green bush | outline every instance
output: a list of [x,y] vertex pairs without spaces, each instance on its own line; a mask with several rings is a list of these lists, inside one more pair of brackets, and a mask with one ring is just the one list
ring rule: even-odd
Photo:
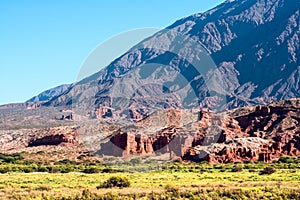
[[47,168],[50,174],[51,173],[57,173],[61,172],[61,169],[57,166],[47,166]]
[[99,186],[97,186],[97,189],[104,188],[109,188],[116,187],[121,188],[130,187],[130,181],[125,177],[114,176],[112,177],[111,177],[106,181]]
[[244,170],[242,168],[238,166],[234,166],[231,170],[231,172],[241,172]]
[[281,157],[280,157],[278,161],[282,163],[293,163],[297,160],[292,157],[288,156],[283,156]]
[[31,173],[36,171],[32,168],[30,167],[26,167],[21,170],[25,173]]
[[0,173],[3,174],[7,173],[11,171],[11,169],[7,167],[3,167],[5,168],[0,168]]
[[70,165],[74,165],[78,164],[74,161],[67,159],[63,159],[65,160],[61,160],[57,163],[61,164]]
[[134,165],[140,164],[141,163],[141,159],[139,158],[134,158],[130,160],[130,163]]
[[99,173],[100,171],[100,170],[94,167],[88,167],[90,168],[85,168],[83,171],[83,173],[91,174],[95,173]]
[[23,154],[21,153],[14,153],[10,155],[15,158],[17,160],[23,160],[24,158]]
[[113,173],[120,172],[120,170],[118,170],[111,168],[105,168],[101,171],[104,173]]
[[38,166],[38,172],[49,172],[48,168],[44,166],[40,166],[39,168]]
[[0,160],[1,160],[6,163],[14,163],[18,160],[23,160],[24,158],[22,154],[20,153],[15,153],[10,155],[6,154],[0,153]]
[[68,173],[74,171],[74,170],[71,166],[67,165],[65,166],[61,166],[60,168],[60,172],[63,173]]
[[266,167],[262,170],[261,170],[259,174],[262,175],[268,175],[272,174],[276,171],[275,168],[271,167]]

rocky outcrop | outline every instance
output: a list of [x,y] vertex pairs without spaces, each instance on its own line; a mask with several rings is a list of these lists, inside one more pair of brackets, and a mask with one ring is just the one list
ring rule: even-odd
[[[12,130],[4,130],[0,132],[0,151],[26,151],[32,148],[37,148],[41,149],[53,146],[68,146],[77,147],[81,145],[81,139],[87,147],[92,145],[93,151],[102,156],[116,156],[121,157],[166,155],[169,158],[182,158],[183,160],[196,162],[205,161],[212,163],[219,163],[253,161],[258,161],[269,162],[277,159],[281,156],[300,156],[300,99],[291,100],[273,103],[266,106],[250,107],[246,107],[224,113],[214,113],[206,109],[198,111],[192,110],[169,109],[156,111],[151,115],[129,125],[122,127],[118,125],[109,123],[100,125],[94,123],[86,124],[86,129],[68,126],[53,128]],[[85,137],[90,138],[90,143],[86,143]],[[100,139],[95,138],[98,134]],[[97,135],[92,134],[96,131]]]
[[[188,116],[187,111],[169,109],[163,112],[154,113],[154,115],[137,122],[137,126],[128,128],[126,127],[117,131],[107,142],[101,145],[101,149],[98,153],[101,155],[124,156],[133,156],[163,154],[168,153],[172,157],[181,157],[185,155],[189,148],[199,145],[208,145],[214,143],[222,143],[230,139],[244,135],[239,126],[237,121],[227,115],[221,114],[214,114],[206,110],[202,110],[196,114],[192,113]],[[156,127],[166,127],[153,133],[149,130]],[[187,123],[186,119],[195,120]],[[158,114],[161,117],[157,119]]]
[[76,132],[72,132],[70,133],[58,134],[50,135],[39,138],[35,138],[31,139],[28,145],[28,147],[40,146],[45,145],[45,146],[50,145],[58,145],[62,144],[71,145],[75,145],[79,144],[79,141]]
[[212,163],[220,163],[235,162],[252,161],[256,161],[258,160],[266,162],[271,161],[270,154],[268,151],[269,147],[269,142],[263,139],[255,137],[250,137],[248,138],[238,138],[231,140],[229,140],[223,143],[215,143],[211,145],[207,146],[201,146],[199,145],[195,147],[190,148],[183,157],[184,160],[189,160],[197,162],[206,161]]
[[[207,146],[197,146],[189,148],[183,158],[188,160],[199,161],[205,160],[209,162],[241,162],[247,160],[268,162],[285,155],[292,156],[300,156],[300,100],[293,99],[295,100],[284,101],[264,106],[243,108],[241,112],[237,112],[231,115],[238,123],[244,135],[236,135],[237,138],[229,138],[224,141],[224,143],[217,143]],[[237,114],[242,113],[242,115]]]
[[114,136],[106,143],[103,144],[100,151],[99,150],[98,154],[126,157],[134,155],[136,156],[139,155],[154,154],[153,143],[153,138],[148,137],[140,135],[136,135],[127,133],[119,133]]
[[13,109],[35,109],[41,106],[40,105],[39,103],[28,102],[24,102],[26,103],[14,103],[10,104],[0,105],[0,110]]
[[[180,119],[185,111],[173,110],[166,111],[168,117],[173,119],[161,124],[167,127],[153,133],[147,132],[147,126],[150,122],[153,123],[150,116],[145,119],[138,122],[136,127],[126,128],[121,129],[112,136],[109,141],[102,144],[99,153],[102,155],[121,156],[125,157],[161,154],[169,154],[171,158],[176,157],[180,157],[185,160],[199,162],[204,160],[213,163],[241,162],[246,161],[258,161],[269,162],[284,155],[296,156],[300,156],[300,108],[299,104],[300,100],[282,101],[282,105],[276,104],[271,104],[267,106],[249,107],[243,108],[242,111],[233,111],[226,113],[215,114],[207,110],[201,110],[198,114],[197,120],[189,124],[182,123]],[[180,127],[179,124],[185,124]]]
[[32,129],[10,130],[4,130],[0,131],[0,151],[22,151],[32,147],[43,146],[62,146],[60,145],[67,146],[77,146],[81,144],[79,137],[78,139],[77,127],[57,127],[55,128]]
[[97,119],[102,119],[108,117],[112,117],[112,112],[111,108],[103,106],[97,109],[96,110],[95,112]]

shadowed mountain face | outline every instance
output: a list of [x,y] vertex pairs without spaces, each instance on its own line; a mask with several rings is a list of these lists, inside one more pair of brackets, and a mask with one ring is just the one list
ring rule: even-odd
[[[230,0],[205,13],[193,15],[179,20],[165,30],[159,32],[138,44],[103,70],[74,85],[62,94],[50,99],[44,106],[73,106],[85,114],[99,118],[111,115],[112,110],[121,110],[118,115],[124,115],[133,118],[142,118],[145,113],[149,113],[153,107],[158,108],[179,108],[216,107],[220,110],[248,105],[259,105],[268,103],[276,100],[287,99],[300,96],[300,72],[299,55],[300,19],[299,14],[300,0]],[[123,108],[129,108],[126,112]]]

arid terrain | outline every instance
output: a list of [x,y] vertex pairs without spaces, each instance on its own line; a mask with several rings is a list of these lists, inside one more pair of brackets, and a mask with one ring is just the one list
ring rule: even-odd
[[[188,110],[172,109],[160,110],[142,119],[133,121],[131,125],[124,126],[102,122],[98,123],[100,119],[89,120],[79,123],[74,118],[74,113],[70,110],[52,112],[54,108],[50,109],[38,107],[32,108],[12,108],[2,108],[1,113],[10,111],[11,115],[5,115],[10,124],[0,131],[0,199],[7,199],[190,199],[299,199],[300,170],[299,166],[300,144],[300,99],[292,99],[272,103],[264,106],[248,106],[217,113],[205,109],[192,111]],[[22,122],[10,118],[23,119],[30,118],[31,114],[42,113],[23,128],[15,129],[10,128],[17,124],[22,126]],[[46,128],[42,124],[47,120],[51,122],[51,126]]]
[[[100,157],[118,157],[153,156],[167,154],[168,159],[179,159],[196,162],[205,161],[212,163],[229,163],[249,161],[256,161],[271,162],[278,159],[282,156],[300,156],[299,124],[300,120],[300,99],[294,99],[277,102],[264,106],[245,107],[228,111],[224,113],[213,113],[207,110],[202,110],[192,113],[182,110],[172,109],[156,112],[149,116],[138,121],[133,125],[122,127],[116,125],[100,124],[92,124],[88,130],[85,124],[81,127],[72,120],[60,119],[55,120],[70,123],[69,126],[60,126],[49,128],[37,128],[13,130],[2,130],[0,141],[1,151],[9,153],[21,152],[54,151],[59,150],[68,152],[66,158],[71,160],[82,151],[88,151]],[[98,132],[99,138],[90,142],[87,131],[91,132],[95,136]],[[155,120],[159,116],[159,124]],[[157,130],[151,130],[156,126]]]
[[[168,199],[300,199],[300,68],[299,64],[300,34],[300,0],[228,0],[210,10],[180,19],[169,26],[151,35],[124,52],[107,65],[88,76],[73,83],[61,85],[44,91],[25,102],[0,105],[0,199]],[[14,95],[18,95],[18,91],[12,91]]]

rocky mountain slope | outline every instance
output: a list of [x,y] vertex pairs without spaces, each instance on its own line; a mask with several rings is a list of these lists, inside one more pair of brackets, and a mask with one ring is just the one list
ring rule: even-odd
[[278,100],[300,97],[299,79],[300,75],[299,54],[299,13],[300,1],[282,0],[236,0],[234,1],[227,1],[213,9],[201,14],[196,14],[182,19],[158,33],[138,44],[103,70],[76,84],[63,94],[55,97],[42,105],[47,106],[70,106],[78,109],[80,113],[93,117],[112,116],[113,111],[116,116],[134,117],[151,113],[151,108],[192,108],[205,107],[223,110],[249,105],[262,105]]

